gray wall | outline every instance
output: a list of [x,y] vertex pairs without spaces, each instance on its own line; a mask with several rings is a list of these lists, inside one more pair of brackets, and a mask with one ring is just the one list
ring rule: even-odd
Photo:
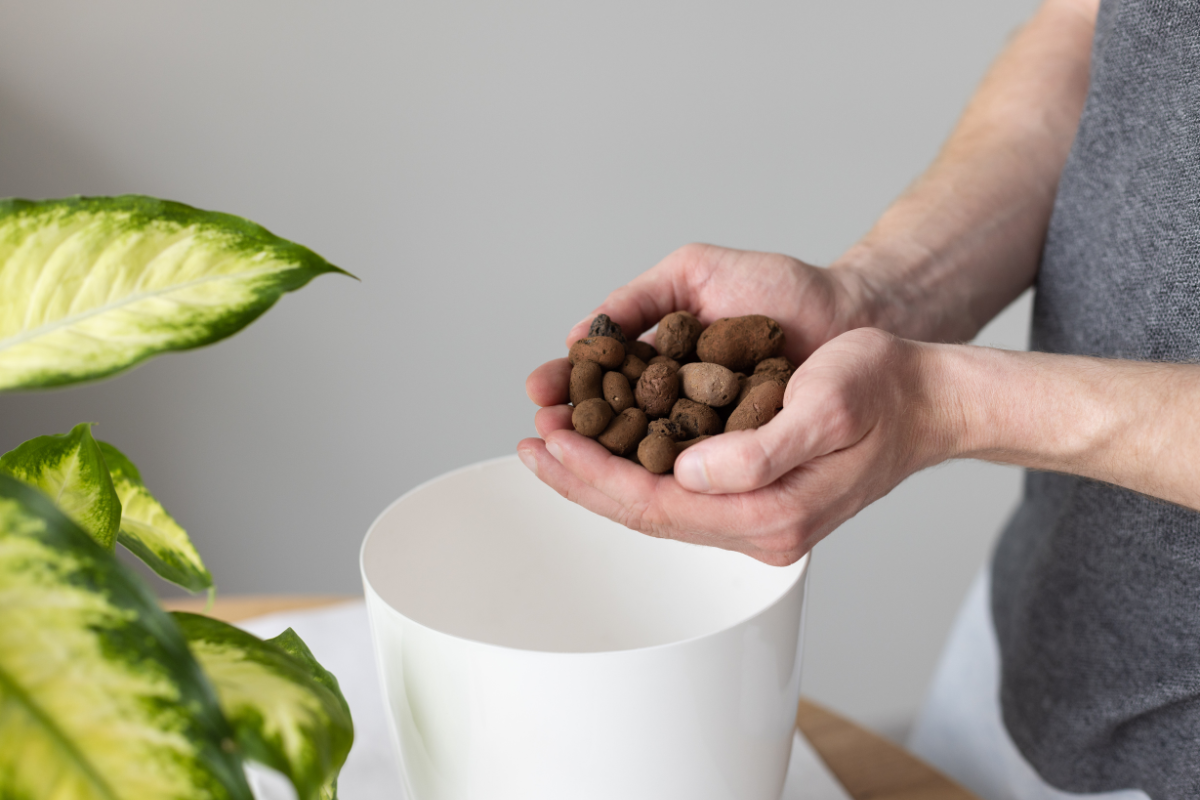
[[[397,494],[450,468],[505,453],[534,428],[523,379],[535,364],[562,354],[564,332],[613,289],[689,240],[783,252],[826,264],[854,240],[932,157],[988,63],[1033,1],[691,2],[205,2],[4,2],[0,38],[0,194],[30,197],[140,192],[243,215],[315,249],[363,279],[321,278],[234,339],[200,351],[163,357],[115,380],[84,388],[0,398],[0,450],[87,419],[133,457],[153,489],[193,535],[224,592],[355,592],[357,546],[370,520]],[[884,730],[899,730],[917,706],[955,607],[1018,492],[1016,471],[963,462],[920,474],[816,548],[805,686],[806,693]],[[1010,310],[983,340],[1020,348],[1028,303]]]

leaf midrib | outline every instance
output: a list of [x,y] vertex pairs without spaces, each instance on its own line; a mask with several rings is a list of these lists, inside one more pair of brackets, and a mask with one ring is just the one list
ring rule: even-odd
[[210,276],[152,291],[147,291],[132,295],[127,295],[119,300],[76,315],[65,317],[52,323],[28,330],[6,340],[0,340],[0,352],[33,339],[46,335],[84,320],[147,299],[190,288],[210,282],[248,278],[279,271],[278,269],[267,268],[228,275]]
[[73,473],[78,466],[80,461],[80,457],[81,445],[77,444],[71,455],[71,463],[70,467],[66,473],[54,499],[55,504],[58,505],[66,491]]
[[0,666],[0,687],[22,704],[33,718],[40,723],[50,736],[78,767],[87,780],[99,791],[102,796],[111,800],[121,800],[118,796],[96,771],[92,765],[65,734],[29,696],[20,685],[15,682],[4,669]]

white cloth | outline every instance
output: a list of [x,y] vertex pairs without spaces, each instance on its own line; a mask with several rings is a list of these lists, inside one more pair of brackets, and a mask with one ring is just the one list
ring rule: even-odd
[[974,580],[952,628],[935,673],[931,689],[907,742],[910,750],[986,800],[1150,800],[1140,789],[1091,794],[1076,794],[1061,791],[1045,783],[1017,749],[1002,722],[999,699],[999,647],[990,612],[990,570],[986,565]]
[[[406,800],[398,757],[394,750],[373,651],[365,604],[361,600],[318,609],[271,614],[238,623],[240,627],[262,638],[271,638],[290,626],[304,640],[318,660],[336,676],[352,712],[355,728],[355,742],[339,778],[339,796],[351,800]],[[851,800],[803,737],[797,734],[792,751],[787,781],[780,800]],[[290,784],[280,776],[263,769],[252,769],[249,775],[258,800],[289,800],[294,797]]]

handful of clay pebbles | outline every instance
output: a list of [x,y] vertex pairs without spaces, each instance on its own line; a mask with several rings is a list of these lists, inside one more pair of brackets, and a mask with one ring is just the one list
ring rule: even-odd
[[786,384],[796,368],[782,354],[785,336],[779,323],[761,314],[720,319],[706,328],[693,314],[680,310],[660,320],[656,334],[657,348],[643,341],[627,341],[620,326],[603,313],[594,319],[587,336],[571,345],[568,359],[572,367],[569,386],[573,428],[583,435],[593,438],[615,455],[632,458],[655,474],[670,472],[679,453],[691,445],[722,432],[758,428],[771,420],[781,409]]

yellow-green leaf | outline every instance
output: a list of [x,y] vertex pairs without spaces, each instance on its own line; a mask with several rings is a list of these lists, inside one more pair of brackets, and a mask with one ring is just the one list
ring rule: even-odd
[[0,200],[0,390],[61,385],[99,378],[118,372],[160,352],[198,347],[231,335],[264,313],[283,293],[300,288],[318,274],[341,271],[311,251],[242,218],[140,195],[36,201]]
[[0,475],[0,798],[68,798],[76,800],[251,800],[229,725],[221,715],[214,693],[190,652],[178,628],[136,577],[59,511],[42,493],[8,476]]
[[193,591],[199,591],[212,587],[212,578],[184,529],[170,516],[162,505],[146,488],[135,465],[113,445],[100,441],[98,445],[110,472],[113,485],[121,504],[121,513],[118,541],[136,555],[161,577]]
[[43,436],[27,441],[0,457],[0,470],[43,491],[66,514],[98,543],[109,551],[113,549],[121,517],[121,503],[100,450],[90,431],[91,423],[81,423],[66,434]]
[[331,800],[336,797],[336,778],[353,742],[353,728],[348,705],[341,694],[336,679],[318,663],[299,637],[289,629],[275,639],[264,641],[231,625],[203,616],[178,612],[174,615],[195,654],[216,689],[222,709],[236,732],[236,739],[247,757],[278,770],[290,779],[300,800]]

